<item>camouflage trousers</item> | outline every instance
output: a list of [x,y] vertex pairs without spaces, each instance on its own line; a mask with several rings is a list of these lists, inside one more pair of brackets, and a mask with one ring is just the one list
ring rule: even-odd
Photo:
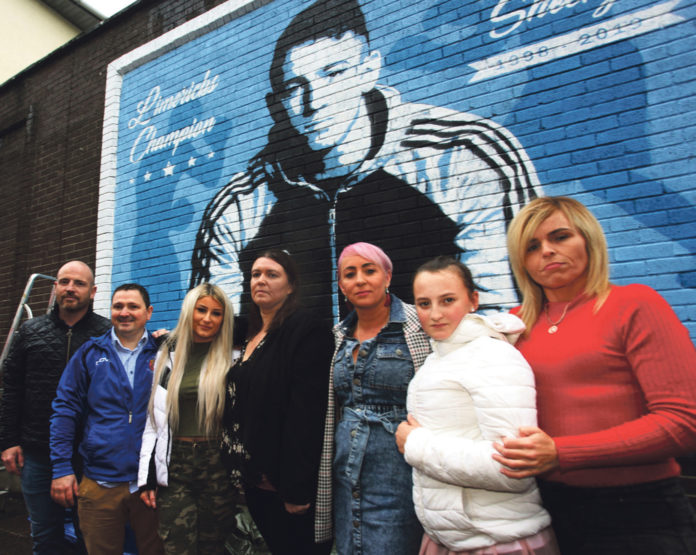
[[239,495],[231,483],[221,461],[218,441],[193,443],[173,440],[168,475],[169,487],[160,487],[157,494],[157,503],[159,514],[159,531],[164,543],[166,553],[173,555],[213,555],[225,553],[225,539],[235,522],[236,500]]

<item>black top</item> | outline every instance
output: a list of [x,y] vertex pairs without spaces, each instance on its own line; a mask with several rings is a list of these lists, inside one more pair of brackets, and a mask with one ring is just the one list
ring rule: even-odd
[[278,491],[283,501],[298,504],[314,503],[328,396],[328,380],[333,348],[333,339],[330,329],[307,311],[300,309],[291,314],[279,328],[271,332],[245,362],[238,361],[228,375],[227,397],[223,422],[223,443],[229,469],[233,477],[240,472],[243,483],[248,486],[258,484],[263,473]]
[[30,319],[21,326],[15,336],[4,366],[2,411],[0,417],[0,451],[17,445],[36,454],[49,457],[49,419],[52,412],[52,402],[56,395],[56,389],[65,366],[77,349],[90,338],[102,335],[112,327],[110,321],[89,310],[72,328],[60,319],[57,304],[50,313]]

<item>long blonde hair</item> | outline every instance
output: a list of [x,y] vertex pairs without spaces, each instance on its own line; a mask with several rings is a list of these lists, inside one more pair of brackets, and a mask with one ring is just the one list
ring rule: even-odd
[[179,421],[179,390],[193,341],[193,314],[196,303],[203,297],[211,297],[223,307],[223,320],[219,331],[211,343],[208,353],[204,361],[199,380],[197,410],[199,422],[209,437],[217,432],[222,416],[225,399],[225,379],[233,359],[233,306],[219,286],[207,283],[202,283],[187,293],[183,301],[178,323],[160,349],[155,371],[155,382],[149,403],[149,413],[154,423],[154,399],[156,390],[164,371],[169,365],[170,354],[175,350],[174,363],[169,377],[166,408],[170,427],[176,431]]
[[584,294],[597,298],[594,309],[595,313],[600,309],[610,291],[608,255],[607,243],[601,226],[597,220],[583,204],[571,198],[559,196],[557,197],[542,197],[532,200],[511,221],[507,234],[508,255],[515,278],[523,298],[519,315],[529,331],[539,316],[546,300],[543,288],[532,279],[525,267],[525,262],[527,247],[538,227],[550,216],[560,210],[585,239],[588,258],[587,279]]

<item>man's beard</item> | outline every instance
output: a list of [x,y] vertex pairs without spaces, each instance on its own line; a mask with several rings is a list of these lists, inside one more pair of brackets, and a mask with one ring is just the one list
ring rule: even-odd
[[[65,296],[58,301],[58,305],[61,310],[72,313],[79,312],[83,310],[89,306],[89,300],[83,301],[82,302],[76,297]],[[76,302],[73,304],[65,304],[65,299],[74,299]]]

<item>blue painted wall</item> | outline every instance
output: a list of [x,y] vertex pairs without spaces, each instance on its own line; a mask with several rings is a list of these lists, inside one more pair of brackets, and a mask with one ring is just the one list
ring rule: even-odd
[[[572,196],[585,203],[602,222],[609,241],[613,282],[641,282],[652,286],[665,296],[696,338],[696,189],[693,148],[696,125],[696,25],[696,4],[691,1],[649,2],[645,0],[441,1],[375,1],[361,2],[371,37],[371,47],[383,56],[379,84],[398,90],[404,103],[420,103],[484,117],[510,131],[527,153],[538,178],[537,190],[544,194]],[[276,0],[249,12],[125,73],[120,98],[112,285],[135,280],[149,288],[155,308],[153,324],[172,327],[191,278],[191,255],[205,208],[217,192],[265,146],[272,121],[264,99],[270,88],[268,72],[275,42],[293,17],[312,3]],[[471,210],[471,200],[461,200],[466,184],[450,178],[446,187],[460,187],[461,211]],[[480,248],[495,259],[496,246],[483,235]],[[297,221],[298,234],[306,232]]]

